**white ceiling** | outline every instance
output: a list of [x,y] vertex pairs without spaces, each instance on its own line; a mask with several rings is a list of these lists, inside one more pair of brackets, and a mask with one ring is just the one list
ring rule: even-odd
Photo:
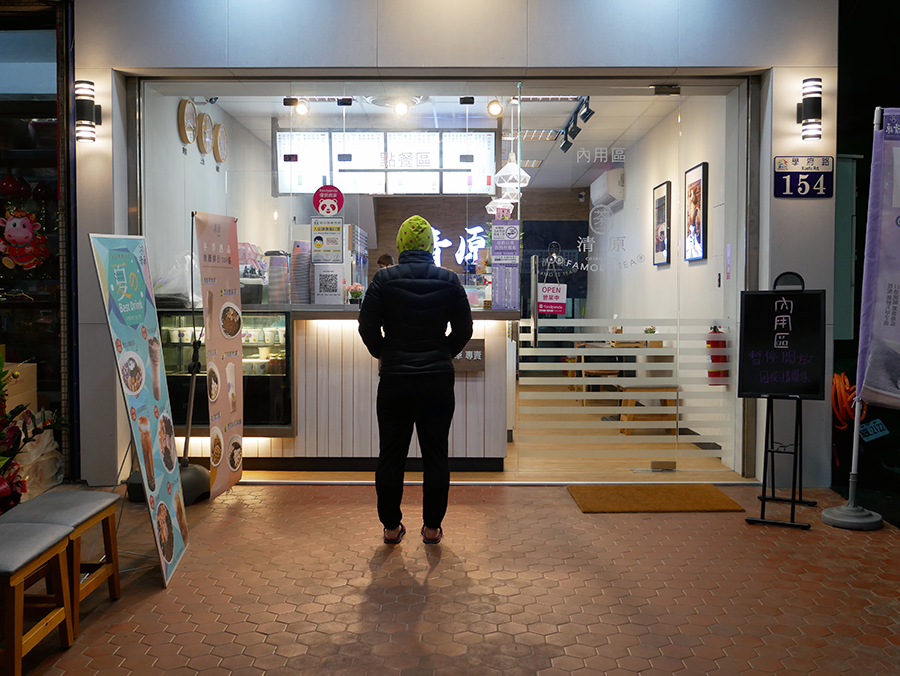
[[[566,126],[577,104],[573,101],[531,101],[528,95],[589,95],[594,116],[587,122],[577,121],[581,130],[567,154],[560,150],[561,137],[555,141],[522,141],[521,159],[543,161],[540,167],[527,170],[532,177],[531,188],[586,188],[606,167],[588,160],[577,152],[582,147],[593,157],[596,149],[607,148],[611,156],[612,148],[628,148],[678,108],[687,96],[655,96],[647,85],[612,88],[565,86],[558,83],[523,93],[524,101],[518,106],[509,103],[517,94],[515,86],[508,83],[429,82],[425,83],[363,82],[299,83],[277,82],[160,82],[148,84],[164,95],[193,97],[199,104],[212,97],[217,97],[215,104],[267,144],[271,143],[271,119],[277,117],[279,127],[286,129],[333,130],[441,130],[488,129],[508,132],[519,127],[523,130],[561,130]],[[338,107],[334,101],[310,101],[311,113],[303,117],[296,114],[282,102],[285,96],[299,97],[337,96],[354,98],[352,107]],[[375,105],[364,100],[366,96],[392,100],[411,96],[425,97],[424,101],[412,107],[407,115],[400,117],[389,107]],[[504,112],[500,119],[491,117],[486,113],[487,102],[496,98],[504,104]],[[502,158],[517,148],[512,141],[502,141]],[[475,96],[475,104],[466,106],[459,104],[459,96]]]

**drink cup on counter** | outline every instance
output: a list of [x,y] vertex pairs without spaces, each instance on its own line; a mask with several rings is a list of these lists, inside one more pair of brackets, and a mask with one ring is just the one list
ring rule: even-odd
[[264,340],[265,344],[270,345],[276,343],[277,332],[277,328],[273,327],[263,329]]
[[231,413],[236,411],[236,392],[235,367],[233,362],[229,362],[226,367],[226,377],[228,400],[230,404]]
[[161,356],[161,350],[160,341],[155,337],[148,338],[149,362],[149,366],[153,395],[158,402],[161,398],[160,370]]
[[138,419],[140,440],[147,483],[151,492],[155,492],[156,486],[155,470],[152,452],[152,439],[149,418],[141,415]]

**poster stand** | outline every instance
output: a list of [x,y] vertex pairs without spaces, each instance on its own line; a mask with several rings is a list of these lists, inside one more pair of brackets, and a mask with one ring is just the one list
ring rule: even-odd
[[182,457],[179,462],[183,494],[185,504],[190,505],[203,498],[209,498],[211,483],[209,470],[202,466],[189,462],[189,453],[196,378],[201,369],[199,354],[201,343],[196,331],[196,324],[195,319],[196,313],[193,281],[194,277],[193,273],[194,255],[193,244],[195,237],[195,221],[196,211],[191,211],[191,256],[190,263],[191,275],[191,316],[193,331],[192,354],[188,369],[190,379],[185,438]]
[[[746,522],[752,524],[777,525],[808,530],[811,524],[798,522],[795,519],[797,504],[816,506],[816,501],[802,499],[802,399],[795,398],[794,440],[790,444],[779,444],[774,441],[774,399],[788,400],[788,397],[767,397],[766,402],[766,419],[765,426],[762,492],[758,497],[761,502],[760,518],[745,518]],[[775,459],[778,454],[791,455],[792,459],[791,494],[789,498],[775,496]],[[791,507],[789,521],[766,518],[766,502],[790,503]],[[771,481],[771,495],[766,493]],[[771,462],[771,477],[768,469]]]

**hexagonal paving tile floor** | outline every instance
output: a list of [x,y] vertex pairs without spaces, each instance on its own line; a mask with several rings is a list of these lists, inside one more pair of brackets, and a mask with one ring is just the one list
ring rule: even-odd
[[[844,502],[829,490],[807,491],[820,505],[798,509],[798,520],[813,523],[810,531],[747,525],[743,517],[758,513],[757,486],[724,488],[748,513],[583,515],[563,487],[453,486],[442,546],[424,546],[419,537],[421,488],[407,487],[405,504],[408,533],[401,546],[384,546],[374,510],[374,488],[362,486],[240,486],[213,502],[188,508],[193,527],[189,551],[167,590],[163,588],[156,559],[138,556],[152,552],[148,518],[142,505],[125,503],[120,532],[124,597],[112,603],[99,590],[82,606],[81,635],[67,652],[48,639],[26,659],[26,674],[184,676],[321,674],[385,676],[570,674],[619,676],[805,674],[900,674],[900,536],[893,526],[869,533],[842,531],[821,524],[820,508]],[[781,505],[769,509],[779,518]]]

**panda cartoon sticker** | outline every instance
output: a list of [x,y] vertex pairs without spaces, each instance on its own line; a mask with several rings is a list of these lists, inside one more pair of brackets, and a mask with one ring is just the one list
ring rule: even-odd
[[330,216],[335,214],[338,210],[337,199],[324,199],[319,202],[318,209],[319,213],[326,216]]
[[313,204],[318,213],[324,216],[334,216],[342,209],[344,201],[344,197],[341,191],[337,187],[330,185],[326,185],[318,188],[313,197]]

